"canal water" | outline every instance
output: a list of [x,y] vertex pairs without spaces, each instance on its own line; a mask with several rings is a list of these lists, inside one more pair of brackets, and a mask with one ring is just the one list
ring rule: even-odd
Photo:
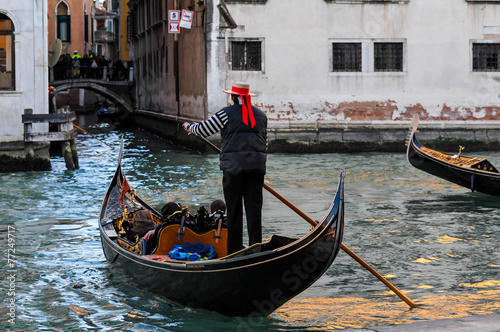
[[[477,315],[500,312],[500,198],[471,192],[422,172],[409,165],[403,153],[312,154],[269,154],[267,181],[269,185],[314,219],[319,220],[330,205],[342,170],[346,170],[344,243],[420,307],[411,309],[383,284],[342,250],[327,273],[306,291],[267,317],[231,318],[206,311],[182,307],[154,294],[124,284],[106,263],[97,226],[100,204],[116,167],[120,138],[124,136],[125,148],[123,166],[128,181],[149,204],[158,208],[171,199],[188,205],[192,211],[222,196],[218,156],[189,150],[138,130],[118,129],[111,125],[95,123],[92,116],[80,117],[77,124],[96,137],[83,133],[77,139],[81,169],[68,171],[61,156],[52,156],[52,171],[42,172],[0,174],[0,243],[2,250],[0,329],[30,331],[328,331]],[[297,238],[309,231],[309,224],[271,195],[265,192],[263,231],[265,238],[276,233]],[[487,158],[495,165],[500,165],[500,152],[483,152],[474,155]]]

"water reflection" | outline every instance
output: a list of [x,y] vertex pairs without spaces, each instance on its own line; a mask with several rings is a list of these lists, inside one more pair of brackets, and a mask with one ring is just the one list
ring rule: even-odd
[[[433,177],[411,167],[403,154],[389,153],[297,155],[270,154],[266,179],[269,185],[314,219],[320,219],[330,204],[341,171],[346,168],[346,222],[344,243],[413,300],[424,305],[411,310],[380,282],[343,251],[325,275],[303,294],[286,304],[270,317],[250,318],[230,318],[208,312],[181,307],[153,294],[143,292],[120,282],[104,260],[96,221],[100,204],[115,169],[121,134],[125,137],[124,170],[130,183],[149,204],[157,208],[169,200],[181,201],[193,210],[223,196],[217,155],[190,151],[140,131],[121,131],[83,118],[79,124],[112,148],[85,134],[80,135],[77,142],[81,169],[67,172],[62,157],[52,157],[53,170],[47,172],[0,174],[0,243],[6,249],[8,225],[16,228],[16,325],[10,326],[5,305],[0,308],[0,328],[16,328],[23,331],[105,330],[158,331],[195,330],[220,331],[329,330],[406,323],[417,320],[447,318],[498,312],[500,257],[498,198],[475,193]],[[308,231],[309,225],[270,194],[265,193],[263,237],[278,233],[289,236],[300,236]],[[500,153],[488,152],[483,155],[496,164],[500,164]],[[10,300],[5,291],[0,295],[3,305]],[[7,272],[4,249],[2,269]],[[2,290],[6,287],[6,277],[2,278]]]
[[467,293],[453,296],[445,295],[431,295],[418,298],[419,306],[409,310],[405,303],[392,301],[386,293],[379,294],[383,299],[369,299],[354,297],[342,296],[338,298],[305,298],[295,299],[291,301],[277,312],[281,319],[292,325],[297,324],[312,324],[321,322],[321,325],[312,326],[309,330],[336,330],[350,328],[365,328],[379,325],[382,320],[386,325],[399,324],[408,324],[421,320],[431,320],[457,318],[466,316],[498,313],[500,309],[498,282],[496,282],[496,289],[482,291],[477,294]]

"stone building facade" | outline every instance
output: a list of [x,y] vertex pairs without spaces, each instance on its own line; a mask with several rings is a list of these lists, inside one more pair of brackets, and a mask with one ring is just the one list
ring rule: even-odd
[[73,55],[75,49],[81,55],[96,51],[93,49],[94,39],[94,32],[95,27],[94,16],[96,8],[93,0],[47,0],[48,16],[48,36],[49,44],[56,39],[60,39],[62,43],[62,54]]
[[[151,127],[149,119],[200,120],[209,117],[227,103],[227,96],[220,92],[236,81],[247,81],[258,96],[251,101],[268,115],[272,149],[279,142],[294,142],[308,149],[313,148],[324,151],[330,146],[334,150],[379,149],[383,146],[404,150],[404,137],[413,114],[419,113],[423,128],[440,131],[438,138],[467,139],[480,148],[498,148],[498,139],[494,134],[500,124],[499,91],[500,81],[500,1],[456,0],[396,0],[392,1],[360,0],[314,0],[310,1],[242,0],[213,1],[169,0],[131,0],[129,13],[132,24],[132,40],[138,87],[138,123]],[[189,10],[195,13],[191,29],[181,28],[179,34],[169,33],[168,10]],[[464,133],[454,135],[457,130]]]
[[[47,60],[48,56],[47,47],[47,0],[24,1],[7,0],[0,3],[0,131],[0,155],[2,155],[0,167],[11,157],[19,157],[24,155],[24,126],[22,122],[22,115],[25,109],[32,109],[34,114],[48,114],[48,79]],[[38,156],[48,157],[48,144],[36,144],[35,149]],[[34,124],[34,131],[47,131],[47,124]]]

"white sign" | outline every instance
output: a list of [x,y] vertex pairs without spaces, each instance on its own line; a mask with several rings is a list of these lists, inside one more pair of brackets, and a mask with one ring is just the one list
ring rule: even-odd
[[192,24],[193,15],[194,13],[193,11],[183,10],[182,11],[181,19],[180,23],[180,27],[190,29]]
[[167,32],[176,34],[180,33],[180,29],[179,22],[169,22],[169,31]]
[[180,20],[180,10],[169,10],[169,22],[179,22]]

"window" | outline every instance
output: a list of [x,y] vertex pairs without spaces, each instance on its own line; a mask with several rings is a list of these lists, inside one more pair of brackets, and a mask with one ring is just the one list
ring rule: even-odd
[[57,37],[63,42],[71,42],[71,29],[70,20],[69,9],[66,4],[61,2],[57,8]]
[[231,69],[235,71],[262,71],[262,41],[231,41]]
[[119,1],[117,0],[112,0],[112,11],[118,11],[119,7]]
[[154,74],[153,71],[153,57],[152,53],[150,53],[148,54],[147,63],[148,79],[152,79]]
[[374,65],[375,71],[381,72],[386,71],[403,71],[403,43],[392,43],[374,42]]
[[226,3],[231,4],[231,3],[236,4],[264,4],[268,1],[266,0],[226,0]]
[[406,71],[406,40],[402,39],[330,39],[330,71],[332,76],[345,75],[362,75],[366,74],[389,75],[404,75]]
[[[349,4],[367,4],[365,3],[378,4],[396,3],[398,4],[402,3],[405,4],[409,2],[411,0],[324,0],[325,2],[330,3],[339,3],[344,4],[348,3]],[[465,0],[468,1],[473,1],[471,0]],[[500,1],[500,0],[496,0],[496,1]],[[483,0],[482,0],[480,1],[485,1]]]
[[500,71],[499,59],[500,49],[500,43],[472,43],[472,70],[476,72]]
[[134,23],[133,18],[133,16],[129,15],[128,14],[126,19],[127,35],[127,42],[129,42],[129,44],[132,40],[133,31],[132,30],[132,24]]
[[89,37],[88,39],[89,31],[89,26],[88,22],[89,18],[88,15],[84,15],[84,42],[89,42]]
[[4,14],[0,14],[0,90],[15,90],[15,66],[14,59],[15,61],[14,50],[14,26],[12,21]]
[[332,43],[333,67],[333,72],[362,72],[361,53],[361,43],[349,43]]

